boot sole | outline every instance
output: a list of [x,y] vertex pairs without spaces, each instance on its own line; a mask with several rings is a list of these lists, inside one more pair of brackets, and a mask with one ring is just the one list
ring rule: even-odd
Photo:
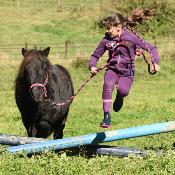
[[107,125],[103,123],[104,124],[100,124],[100,127],[103,128],[109,128],[107,129],[111,128],[111,125]]

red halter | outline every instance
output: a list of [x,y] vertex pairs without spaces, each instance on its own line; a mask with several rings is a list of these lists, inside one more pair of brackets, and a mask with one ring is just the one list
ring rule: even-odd
[[29,89],[29,93],[31,91],[33,87],[42,87],[44,94],[45,98],[47,98],[47,91],[46,86],[48,82],[48,75],[47,73],[46,78],[43,84],[37,83],[32,84]]

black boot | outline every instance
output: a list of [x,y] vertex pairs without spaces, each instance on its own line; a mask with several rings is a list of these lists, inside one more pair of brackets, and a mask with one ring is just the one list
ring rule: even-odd
[[100,123],[100,127],[105,128],[110,128],[111,126],[111,120],[110,113],[108,112],[104,112],[104,118],[102,123]]
[[121,107],[122,109],[123,103],[123,97],[118,93],[117,92],[116,98],[113,104],[113,110],[116,112],[120,111]]

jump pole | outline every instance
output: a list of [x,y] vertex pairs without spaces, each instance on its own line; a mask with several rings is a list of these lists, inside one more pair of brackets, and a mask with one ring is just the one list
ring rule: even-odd
[[[83,147],[83,154],[90,155],[103,155],[112,156],[123,157],[127,157],[131,154],[134,155],[138,155],[144,157],[148,155],[148,152],[144,150],[136,149],[138,148],[126,147],[127,146],[123,147],[117,146],[101,145],[88,145]],[[76,148],[73,148],[70,150],[74,149],[78,149]]]
[[42,142],[47,140],[45,139],[40,138],[28,137],[21,137],[16,135],[0,134],[0,144],[5,145],[14,145],[12,146],[19,145],[28,144],[38,142]]
[[[121,147],[105,145],[87,145],[87,146],[83,148],[83,153],[87,155],[97,155],[95,154],[102,155],[107,155],[121,157],[126,157],[130,154],[138,155],[142,156],[146,156],[147,155],[147,151],[136,149],[138,148],[125,147]],[[0,144],[3,145],[9,145],[13,146],[27,144],[33,143],[46,141],[46,139],[39,138],[33,137],[26,137],[15,135],[4,134],[0,134]],[[76,151],[77,153],[81,150],[78,148],[70,148],[70,151]],[[66,150],[68,150],[67,148]]]
[[45,141],[46,142],[28,144],[10,147],[7,148],[7,151],[11,153],[26,153],[26,154],[42,152],[42,151],[55,150],[59,150],[69,148],[77,147],[85,145],[97,144],[99,143],[108,142],[125,139],[138,137],[156,134],[170,132],[175,130],[175,121],[171,121],[169,122],[157,123],[155,124],[145,125],[134,127],[123,129],[114,130],[112,131],[102,132],[91,134],[73,137],[55,140]]

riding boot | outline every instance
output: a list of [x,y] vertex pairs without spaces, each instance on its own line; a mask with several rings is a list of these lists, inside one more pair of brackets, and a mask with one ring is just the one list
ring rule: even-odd
[[110,128],[111,126],[111,120],[110,113],[108,112],[104,112],[104,118],[102,123],[100,123],[100,127],[105,128]]
[[122,109],[123,103],[123,97],[118,93],[117,92],[116,98],[113,104],[113,110],[116,112],[120,111],[121,107]]

